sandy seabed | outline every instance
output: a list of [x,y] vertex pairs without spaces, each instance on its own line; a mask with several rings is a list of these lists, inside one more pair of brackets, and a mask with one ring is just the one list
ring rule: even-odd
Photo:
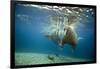
[[47,54],[35,53],[15,53],[15,65],[31,65],[42,64],[46,64],[59,63],[65,63],[78,62],[82,62],[91,61],[93,60],[89,60],[83,59],[75,58],[64,56],[51,54]]

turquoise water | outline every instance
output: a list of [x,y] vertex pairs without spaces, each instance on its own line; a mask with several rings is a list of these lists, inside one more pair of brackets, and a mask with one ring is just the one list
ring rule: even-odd
[[[50,15],[54,14],[54,12],[42,9],[35,7],[30,6],[16,5],[15,14],[15,50],[16,52],[14,53],[32,53],[49,54],[61,55],[63,56],[75,58],[88,59],[94,60],[95,58],[95,50],[94,37],[95,39],[94,34],[95,36],[94,31],[94,15],[96,14],[91,15],[90,13],[82,12],[87,15],[88,15],[88,18],[86,18],[88,21],[81,20],[80,23],[79,25],[78,23],[78,27],[75,30],[75,32],[79,35],[77,36],[82,37],[78,42],[76,47],[74,51],[72,51],[72,47],[70,45],[66,44],[65,43],[64,48],[61,48],[58,44],[51,40],[50,41],[47,37],[46,38],[42,32],[43,26],[45,29],[45,25],[43,24],[47,24],[49,20],[48,17]],[[50,31],[52,30],[47,30]],[[93,11],[94,13],[94,10]]]

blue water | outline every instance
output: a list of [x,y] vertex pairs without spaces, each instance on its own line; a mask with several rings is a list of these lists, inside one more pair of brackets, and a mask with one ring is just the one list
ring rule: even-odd
[[[88,17],[90,18],[87,19],[91,19],[88,22],[80,21],[81,25],[76,29],[76,34],[77,32],[78,36],[82,37],[84,39],[79,40],[76,48],[74,52],[72,52],[72,50],[71,46],[66,44],[63,49],[62,51],[61,48],[55,43],[51,40],[50,40],[43,35],[43,33],[41,33],[42,25],[42,23],[46,23],[48,21],[47,16],[51,14],[51,12],[45,11],[45,10],[34,7],[35,8],[27,6],[16,5],[15,14],[15,48],[16,52],[26,52],[41,53],[54,54],[58,54],[66,56],[76,57],[86,59],[95,59],[95,54],[94,33],[94,15],[91,16],[92,15],[85,13],[90,16]],[[49,29],[48,31],[50,31]]]

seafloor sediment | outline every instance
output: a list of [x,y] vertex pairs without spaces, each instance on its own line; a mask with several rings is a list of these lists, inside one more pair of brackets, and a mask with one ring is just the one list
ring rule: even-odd
[[29,65],[42,64],[46,64],[59,63],[67,63],[76,62],[80,62],[93,61],[91,60],[83,59],[75,58],[64,56],[59,55],[47,54],[33,53],[15,53],[15,65]]

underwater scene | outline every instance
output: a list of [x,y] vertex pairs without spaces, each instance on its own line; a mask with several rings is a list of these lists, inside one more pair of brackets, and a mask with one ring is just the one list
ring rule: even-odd
[[16,4],[15,9],[15,65],[28,65],[45,64],[64,63],[82,62],[95,61],[95,21],[95,10],[94,8],[86,7],[77,7],[67,6],[45,5],[27,4]]

